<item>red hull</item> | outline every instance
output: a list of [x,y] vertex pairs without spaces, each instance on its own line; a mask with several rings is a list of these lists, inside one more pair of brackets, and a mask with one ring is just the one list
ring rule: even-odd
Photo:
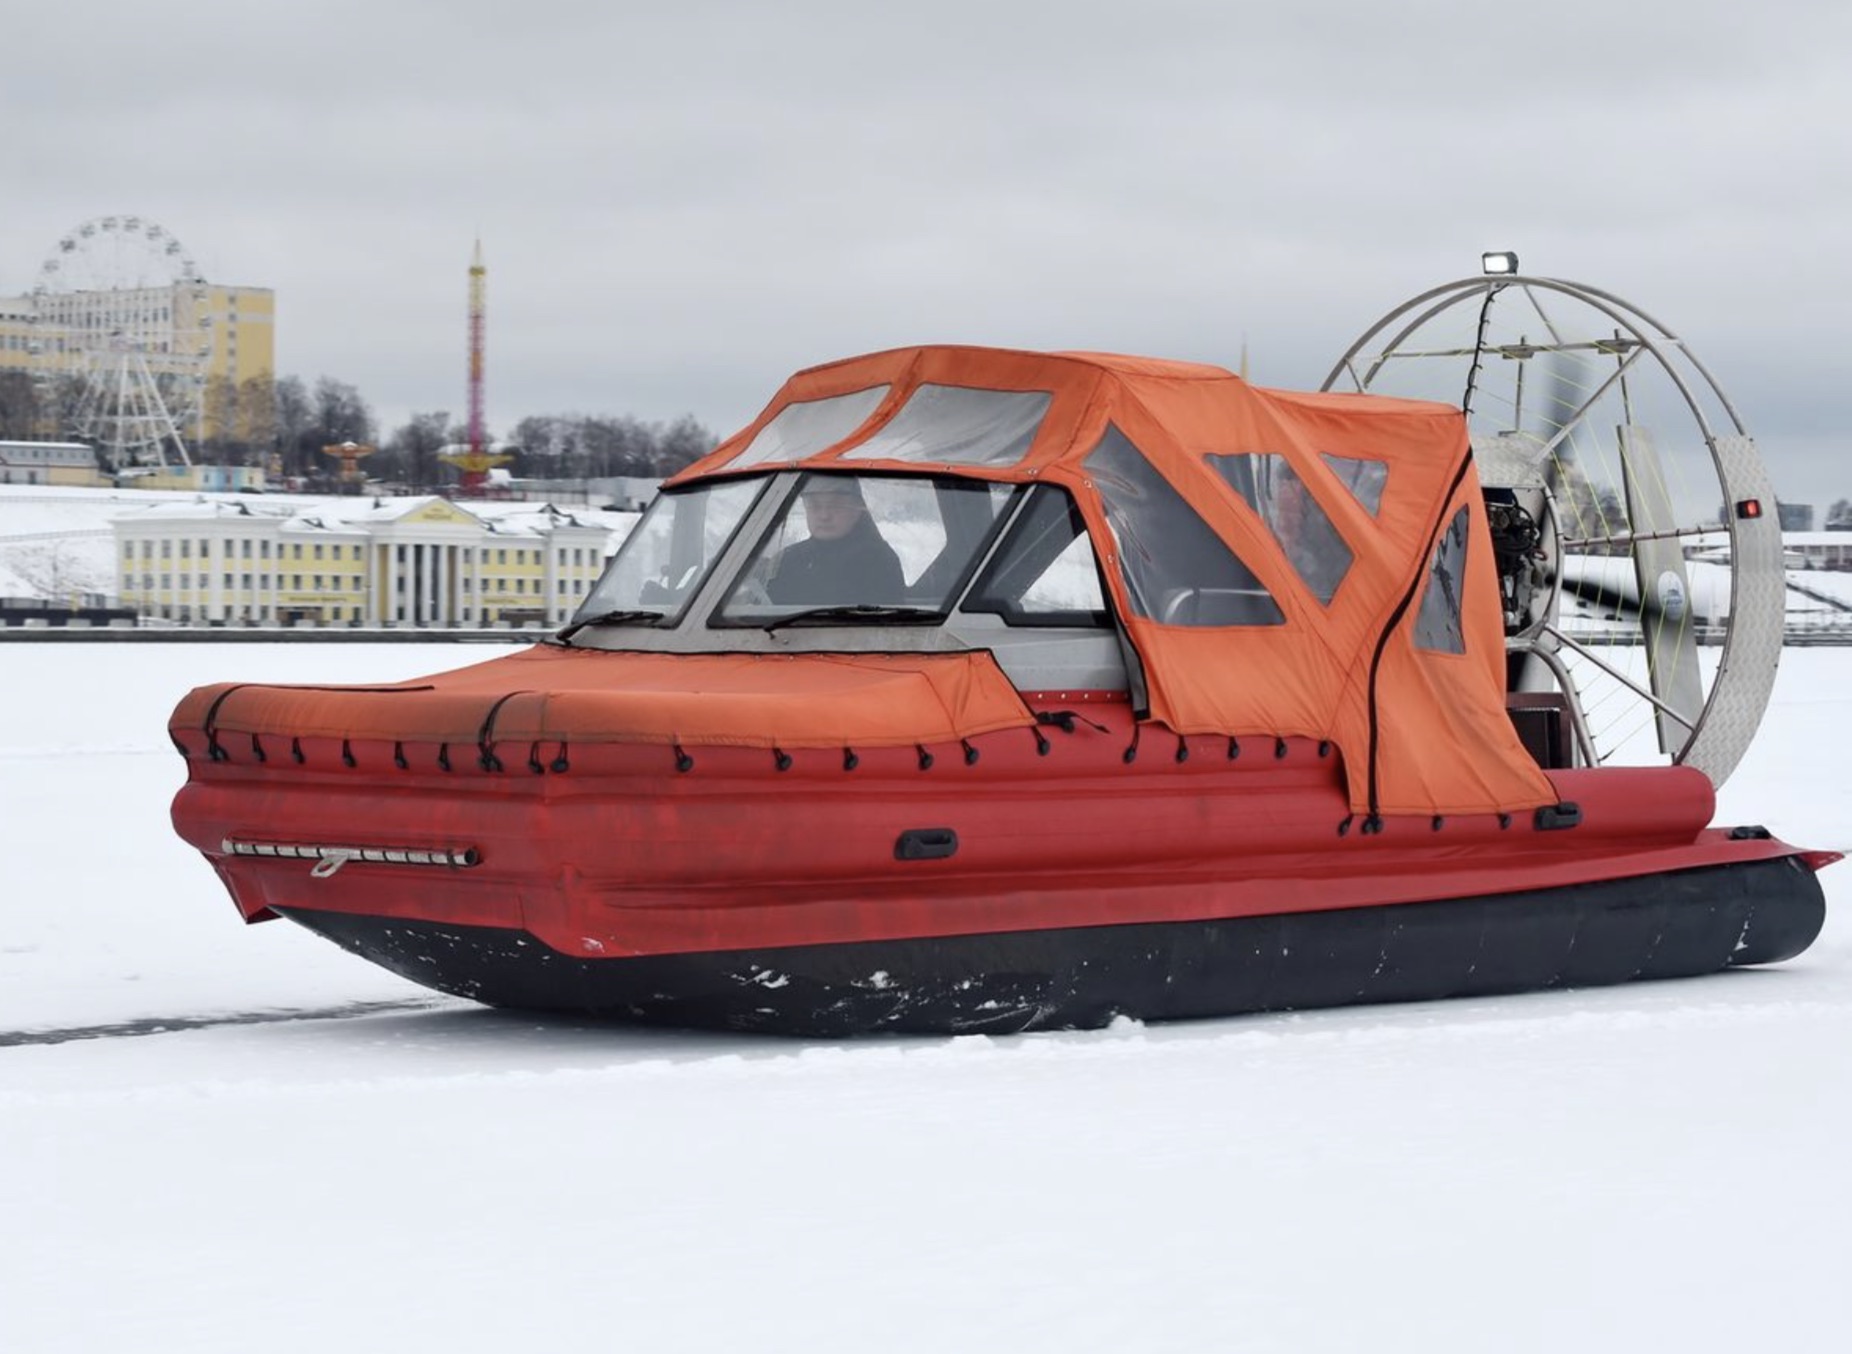
[[[1552,772],[1562,799],[1581,811],[1575,826],[1550,826],[1549,810],[1533,815],[1385,819],[1377,832],[1349,814],[1337,755],[1311,742],[1134,734],[1126,706],[1087,704],[1086,720],[921,749],[770,751],[706,747],[689,754],[657,745],[479,747],[255,738],[175,731],[192,772],[173,809],[180,834],[212,859],[248,919],[298,909],[525,931],[565,956],[609,958],[1264,916],[1500,895],[1803,854],[1777,841],[1707,828],[1714,802],[1707,779],[1681,767]],[[453,867],[352,859],[316,870],[314,855],[334,847],[453,853]],[[226,845],[295,851],[293,858],[229,854]]]

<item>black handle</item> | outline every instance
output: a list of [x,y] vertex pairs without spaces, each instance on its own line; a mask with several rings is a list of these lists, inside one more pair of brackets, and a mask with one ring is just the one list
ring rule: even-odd
[[897,840],[895,854],[897,860],[924,860],[948,858],[958,850],[957,832],[949,828],[920,828],[903,831]]

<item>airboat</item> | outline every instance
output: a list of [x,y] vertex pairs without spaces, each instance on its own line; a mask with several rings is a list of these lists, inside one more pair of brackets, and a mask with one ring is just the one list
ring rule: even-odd
[[172,813],[250,922],[285,917],[413,981],[489,1005],[625,1020],[830,1037],[874,1032],[1012,1032],[1693,976],[1796,956],[1822,927],[1821,853],[1788,845],[1757,824],[1713,825],[1715,791],[1739,760],[1768,700],[1781,641],[1783,577],[1773,492],[1736,414],[1675,334],[1608,293],[1512,267],[1419,295],[1365,332],[1312,393],[1262,389],[1216,366],[1107,354],[921,345],[799,371],[751,424],[663,487],[572,622],[534,648],[412,681],[359,688],[215,683],[182,699],[169,727],[189,771]]

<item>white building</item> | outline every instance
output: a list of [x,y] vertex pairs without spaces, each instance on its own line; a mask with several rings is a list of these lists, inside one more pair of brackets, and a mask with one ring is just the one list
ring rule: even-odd
[[49,485],[89,487],[106,483],[97,468],[96,454],[89,446],[79,443],[30,441],[0,441],[0,484]]
[[472,503],[466,506],[437,497],[334,500],[310,506],[278,504],[254,497],[152,504],[113,519],[120,603],[149,616],[199,623],[391,626],[483,626],[505,623],[563,624],[590,590],[615,542],[611,526],[596,513],[563,511],[545,503]]

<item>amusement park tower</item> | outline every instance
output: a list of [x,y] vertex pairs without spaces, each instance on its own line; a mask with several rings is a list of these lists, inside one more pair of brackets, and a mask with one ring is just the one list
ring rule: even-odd
[[484,492],[490,469],[508,463],[510,456],[490,452],[484,431],[484,358],[486,303],[486,273],[480,240],[476,240],[469,270],[468,315],[468,409],[467,444],[459,449],[442,453],[440,458],[460,469],[460,490],[466,495],[478,495]]

